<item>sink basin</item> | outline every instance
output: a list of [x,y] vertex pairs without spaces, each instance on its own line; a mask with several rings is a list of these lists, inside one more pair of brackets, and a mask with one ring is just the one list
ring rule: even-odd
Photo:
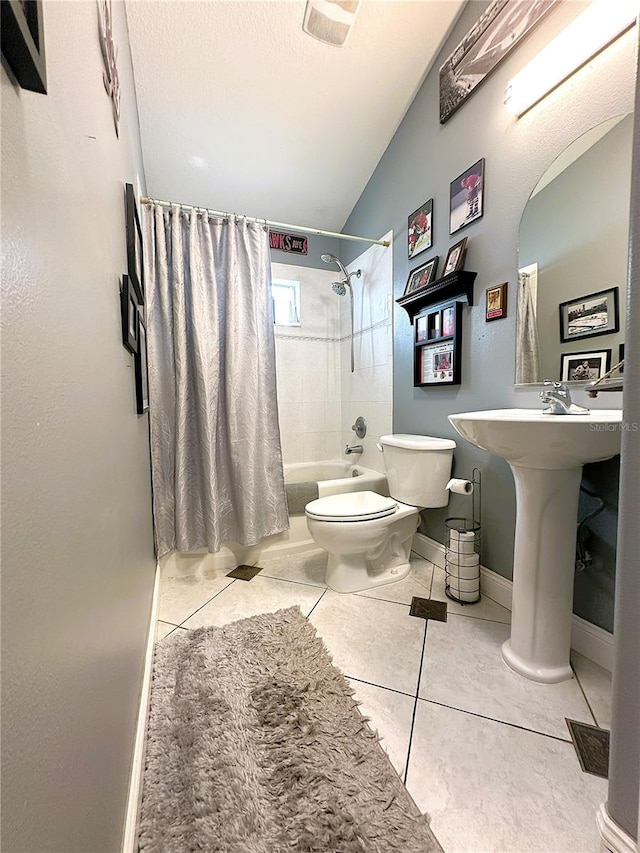
[[502,657],[509,667],[530,680],[549,683],[570,679],[573,674],[569,663],[579,494],[583,464],[605,460],[620,452],[622,410],[596,410],[583,415],[547,415],[538,410],[514,409],[472,412],[450,415],[449,420],[459,434],[472,444],[507,461],[513,474],[516,488],[516,519],[513,578],[511,636],[502,646]]
[[513,408],[463,413],[449,416],[449,420],[460,435],[479,448],[506,459],[510,464],[530,468],[554,469],[569,468],[610,458],[620,452],[620,424],[622,416],[621,410],[596,410],[584,415],[548,415],[539,410]]

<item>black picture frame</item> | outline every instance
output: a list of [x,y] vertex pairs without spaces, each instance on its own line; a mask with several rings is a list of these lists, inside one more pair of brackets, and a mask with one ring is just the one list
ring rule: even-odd
[[42,0],[1,0],[1,50],[5,59],[21,88],[47,95],[46,64]]
[[[425,309],[424,313],[416,317],[416,326],[420,327],[420,321],[425,317],[426,338],[416,336],[414,347],[414,387],[434,387],[461,385],[462,341],[462,303],[456,300],[455,302],[444,303]],[[448,319],[445,327],[445,314]]]
[[450,183],[450,236],[481,218],[484,213],[485,185],[485,159],[481,158]]
[[408,259],[410,260],[433,245],[433,199],[430,199],[408,217]]
[[[625,358],[625,342],[619,344],[618,363],[623,362]],[[622,375],[624,371],[624,363],[622,364],[618,371]]]
[[601,378],[611,367],[611,360],[612,352],[609,348],[601,351],[561,353],[560,380],[565,382],[570,381],[594,381]]
[[139,308],[138,315],[138,348],[134,358],[137,413],[141,415],[147,412],[149,408],[149,393],[146,328],[143,311]]
[[617,286],[608,289],[569,300],[559,304],[560,339],[564,343],[619,332],[619,290]]
[[127,256],[127,263],[128,275],[132,279],[140,305],[145,305],[144,274],[144,262],[142,233],[137,203],[133,185],[126,182],[125,189],[126,226]]
[[440,123],[444,124],[514,48],[538,23],[557,0],[530,0],[526,3],[515,0],[495,0],[488,7],[439,69],[439,97]]
[[443,277],[453,272],[463,269],[466,256],[467,242],[469,238],[465,237],[457,243],[450,247],[447,254],[442,274]]
[[128,351],[134,355],[138,352],[139,338],[139,322],[140,306],[132,280],[126,273],[122,277],[122,283],[120,291],[122,330],[122,340],[123,344]]
[[417,291],[428,285],[435,280],[439,256],[435,256],[422,265],[411,271],[408,277],[403,296]]
[[508,284],[507,282],[487,288],[485,292],[486,303],[485,310],[485,321],[488,322],[507,317],[507,294]]

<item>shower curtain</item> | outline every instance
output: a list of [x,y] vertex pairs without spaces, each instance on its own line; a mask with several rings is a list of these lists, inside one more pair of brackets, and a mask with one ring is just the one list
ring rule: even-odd
[[536,383],[540,381],[539,350],[535,310],[528,273],[518,271],[517,307],[516,379],[516,383]]
[[155,205],[144,208],[144,234],[151,442],[155,529],[159,556],[172,550],[187,551],[205,549],[214,553],[229,539],[248,546],[289,527],[285,495],[276,396],[275,352],[268,231],[265,226],[236,217],[212,218],[204,211],[183,212],[177,205],[169,209]]

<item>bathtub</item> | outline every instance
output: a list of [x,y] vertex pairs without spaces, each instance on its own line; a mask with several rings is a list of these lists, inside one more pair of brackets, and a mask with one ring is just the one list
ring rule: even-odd
[[[240,564],[256,564],[262,559],[299,553],[317,547],[310,536],[304,512],[289,516],[290,530],[266,538],[258,545],[246,546],[233,542],[225,543],[217,553],[197,552],[173,552],[161,558],[160,562],[162,577],[204,576],[211,569],[232,568]],[[288,464],[284,466],[285,485],[300,483],[317,483],[319,497],[340,493],[370,490],[388,496],[387,480],[385,475],[372,469],[339,460],[329,460],[316,462]]]

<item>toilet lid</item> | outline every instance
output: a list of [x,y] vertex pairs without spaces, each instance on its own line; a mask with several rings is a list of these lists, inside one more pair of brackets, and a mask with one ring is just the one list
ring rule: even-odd
[[354,492],[327,496],[312,501],[306,505],[305,512],[308,517],[319,520],[344,522],[351,521],[362,521],[385,517],[394,513],[397,507],[397,503],[393,498],[385,497],[370,491],[358,491]]

